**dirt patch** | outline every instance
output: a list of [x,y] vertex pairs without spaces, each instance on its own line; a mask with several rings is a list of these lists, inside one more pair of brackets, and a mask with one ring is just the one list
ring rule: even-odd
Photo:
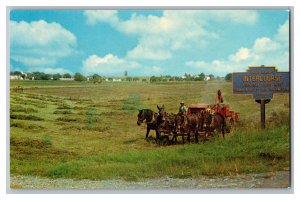
[[240,175],[233,177],[217,177],[219,178],[204,177],[197,179],[189,178],[183,179],[167,177],[155,179],[147,179],[143,181],[135,182],[120,180],[105,180],[99,181],[87,180],[61,179],[63,178],[56,179],[52,179],[28,176],[12,176],[10,180],[11,189],[83,189],[101,189],[99,190],[108,189],[153,189],[157,190],[176,189],[219,189],[237,189],[260,188],[286,188],[290,187],[290,172],[284,171],[273,173],[249,174],[244,175]]

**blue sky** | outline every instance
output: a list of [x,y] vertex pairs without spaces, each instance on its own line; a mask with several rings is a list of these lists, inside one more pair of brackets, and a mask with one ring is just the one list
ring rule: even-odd
[[11,71],[17,70],[25,72],[41,71],[47,73],[72,73],[79,72],[86,75],[98,74],[104,76],[122,76],[125,70],[132,76],[167,75],[181,75],[185,73],[198,74],[202,73],[218,76],[224,76],[228,73],[244,71],[250,66],[264,65],[269,66],[275,66],[282,71],[289,71],[289,12],[285,10],[11,10],[10,15],[10,65]]

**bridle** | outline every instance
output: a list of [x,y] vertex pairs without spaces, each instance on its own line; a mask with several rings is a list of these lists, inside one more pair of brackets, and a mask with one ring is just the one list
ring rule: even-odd
[[138,121],[141,125],[145,120],[147,124],[150,124],[154,122],[155,120],[154,114],[155,113],[151,112],[152,115],[150,119],[152,120],[148,121],[147,120],[145,116],[145,110],[141,110],[142,113],[140,114],[142,115],[141,117],[139,113],[138,117]]

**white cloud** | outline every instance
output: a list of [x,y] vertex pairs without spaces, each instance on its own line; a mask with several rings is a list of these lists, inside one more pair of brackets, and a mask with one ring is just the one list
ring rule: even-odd
[[150,76],[155,75],[160,75],[164,73],[165,72],[163,68],[158,66],[152,66],[150,67],[144,67],[143,69],[143,73]]
[[140,44],[132,50],[127,53],[128,57],[135,59],[143,59],[160,60],[165,60],[171,58],[171,56],[172,56],[170,52],[163,49],[157,49],[155,52],[151,47],[147,47],[147,46],[143,44]]
[[90,25],[94,25],[98,22],[107,22],[113,24],[115,24],[119,22],[118,16],[117,15],[117,11],[115,10],[86,10],[88,11],[84,11],[84,14],[87,18],[87,23]]
[[198,69],[203,72],[208,74],[211,73],[218,75],[224,75],[223,72],[235,72],[244,71],[250,66],[258,66],[262,65],[269,66],[276,66],[279,70],[283,70],[285,71],[289,69],[289,57],[288,40],[289,30],[287,30],[287,21],[283,25],[278,28],[277,32],[272,39],[266,37],[258,38],[253,42],[253,46],[251,48],[247,48],[243,47],[237,50],[237,52],[231,55],[229,55],[227,60],[215,60],[210,62],[200,61],[202,60],[194,61],[189,61],[185,63],[186,66]]
[[93,74],[95,73],[103,75],[123,75],[124,71],[128,71],[130,75],[146,75],[150,76],[155,75],[159,75],[163,73],[164,69],[158,66],[148,66],[142,65],[139,63],[122,58],[120,58],[117,56],[110,54],[108,54],[102,57],[95,55],[90,55],[87,59],[82,62],[83,66],[81,70],[83,74]]
[[280,41],[285,42],[287,43],[289,40],[289,22],[288,19],[285,23],[278,28],[278,31],[275,37],[276,40]]
[[68,56],[75,53],[76,41],[76,37],[69,31],[64,28],[59,24],[54,22],[52,23],[48,23],[43,20],[38,21],[34,21],[29,23],[24,21],[18,22],[14,21],[10,21],[10,45],[11,53],[10,51],[11,58],[15,61],[19,62],[27,66],[35,66],[46,67],[52,65],[56,63],[58,59]]
[[60,73],[58,74],[72,73],[72,72],[63,68],[52,68],[48,67],[44,68],[34,67],[30,67],[29,70],[31,72],[40,71],[38,72],[43,72],[47,74],[55,74]]
[[262,38],[260,38],[256,39],[255,43],[253,47],[254,51],[258,53],[259,52],[264,52],[275,51],[279,49],[280,48],[280,44],[278,42],[274,41],[273,42],[270,38],[264,37]]
[[194,46],[203,47],[206,45],[207,41],[218,38],[218,34],[208,30],[208,25],[213,21],[221,23],[225,22],[230,23],[236,23],[251,24],[255,23],[258,17],[256,11],[252,11],[236,10],[232,11],[192,10],[168,10],[163,12],[162,16],[156,16],[150,15],[146,16],[142,15],[132,14],[129,20],[120,20],[117,15],[117,11],[90,11],[83,13],[87,18],[87,24],[95,24],[98,22],[106,22],[119,31],[124,33],[137,35],[139,38],[139,42],[136,47],[135,47],[128,52],[127,56],[132,59],[166,60],[172,58],[173,53],[178,50],[189,48]]
[[103,57],[100,57],[96,55],[90,55],[87,59],[83,61],[83,67],[82,69],[83,73],[89,74],[93,73],[106,74],[123,73],[125,69],[126,70],[139,68],[140,66],[138,63],[118,58],[118,57],[111,54],[108,54]]
[[251,50],[247,48],[240,48],[234,55],[230,55],[229,58],[230,61],[236,62],[240,62],[240,61],[249,59],[251,56],[250,57],[250,52]]
[[211,12],[207,11],[206,15],[209,15],[209,19],[210,18],[213,20],[226,21],[230,21],[235,23],[246,24],[253,24],[257,21],[258,17],[258,15],[256,11],[250,10],[225,10],[221,11],[217,10]]
[[11,58],[15,61],[23,64],[27,66],[35,66],[33,67],[40,66],[49,66],[55,64],[56,60],[51,58],[37,57],[20,56],[18,56],[12,55]]
[[58,73],[61,74],[72,73],[72,72],[63,68],[44,68],[43,71],[44,72],[48,74],[54,74]]

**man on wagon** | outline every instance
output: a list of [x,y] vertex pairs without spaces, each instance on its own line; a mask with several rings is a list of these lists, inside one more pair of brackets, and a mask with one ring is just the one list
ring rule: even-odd
[[216,111],[220,113],[221,113],[224,118],[223,119],[223,125],[222,129],[224,129],[225,131],[226,127],[226,122],[225,118],[226,112],[225,114],[226,110],[225,112],[223,102],[224,101],[223,97],[221,93],[221,92],[220,88],[217,92],[216,98],[216,102],[215,107],[216,105]]
[[184,104],[184,101],[181,101],[180,103],[179,112],[178,113],[181,117],[181,123],[183,123],[184,122],[187,115],[187,108]]
[[221,104],[222,104],[224,100],[223,101],[223,97],[221,93],[221,92],[220,88],[217,92],[215,106],[216,104],[216,110],[218,110],[222,109]]
[[187,112],[187,110],[186,106],[185,106],[183,101],[180,102],[179,113],[180,115],[185,116]]

